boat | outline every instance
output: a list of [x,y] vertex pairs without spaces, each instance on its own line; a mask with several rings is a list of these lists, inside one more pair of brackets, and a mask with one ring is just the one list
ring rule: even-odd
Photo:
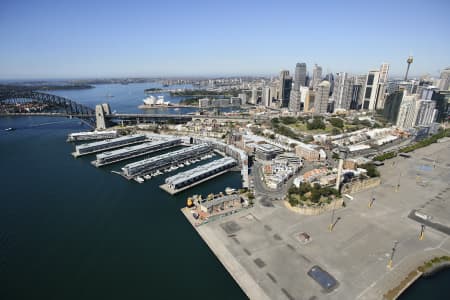
[[144,175],[144,179],[148,180],[151,179],[151,175],[147,174],[148,175]]
[[185,164],[181,163],[177,166],[180,168],[184,167],[184,165]]
[[229,187],[226,187],[225,192],[227,195],[230,195],[235,193],[236,191],[237,190]]
[[139,183],[143,183],[145,181],[142,177],[138,176],[134,178],[135,181]]
[[3,130],[7,131],[12,131],[16,129],[14,128],[10,127]]

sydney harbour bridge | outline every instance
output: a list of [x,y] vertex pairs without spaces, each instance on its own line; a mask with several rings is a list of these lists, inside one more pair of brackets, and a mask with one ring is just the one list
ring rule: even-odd
[[[0,90],[0,108],[1,106],[0,116],[42,116],[63,117],[78,118],[93,128],[98,127],[98,119],[104,120],[108,124],[124,124],[149,123],[164,123],[168,122],[179,123],[185,123],[192,120],[203,122],[215,122],[219,121],[238,122],[247,122],[251,121],[248,116],[219,116],[201,115],[179,114],[133,114],[111,113],[109,109],[102,109],[102,105],[97,105],[97,109],[86,106],[69,99],[60,96],[32,90],[31,88],[23,87],[18,88],[13,86],[5,88],[4,85]],[[45,105],[46,109],[35,111],[31,110],[27,111],[19,111],[3,109],[4,107],[27,102],[33,102]],[[253,122],[262,121],[266,117],[254,117]]]

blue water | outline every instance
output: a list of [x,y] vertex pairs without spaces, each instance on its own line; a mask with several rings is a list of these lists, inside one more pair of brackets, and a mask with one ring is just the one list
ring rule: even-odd
[[[44,91],[45,92],[68,98],[77,102],[82,103],[93,108],[96,104],[105,103],[109,103],[113,112],[115,110],[119,113],[187,113],[195,111],[197,109],[187,108],[183,108],[176,110],[173,108],[167,108],[147,110],[142,110],[137,107],[143,103],[142,100],[148,96],[144,92],[145,89],[152,88],[163,88],[161,84],[157,83],[134,83],[126,85],[116,84],[103,84],[95,85],[94,89],[72,90]],[[160,92],[149,94],[150,95],[158,96],[160,95],[164,96],[166,101],[170,101],[172,103],[177,103],[186,97],[172,97],[169,92]],[[189,88],[192,86],[181,86],[175,85],[163,89],[174,89],[186,87]]]
[[[223,191],[227,186],[238,188],[242,185],[239,172],[231,172],[171,197],[158,187],[170,173],[141,184],[126,180],[110,171],[119,169],[125,162],[102,168],[95,168],[90,163],[94,155],[74,159],[70,154],[73,150],[73,145],[65,142],[68,133],[89,129],[75,119],[40,117],[2,117],[0,121],[0,129],[14,127],[15,131],[0,131],[1,194],[0,199],[0,299],[217,299],[245,299],[245,295],[180,212],[189,195]],[[112,103],[113,108],[122,111],[137,111],[136,107],[144,96],[143,90],[147,85],[130,84],[126,85],[102,85],[90,90],[64,91],[54,92],[87,104],[96,104],[108,92],[116,97],[107,99]]]
[[450,269],[446,269],[437,273],[430,277],[421,277],[399,297],[399,300],[420,300],[424,299],[429,300],[444,300],[450,299]]

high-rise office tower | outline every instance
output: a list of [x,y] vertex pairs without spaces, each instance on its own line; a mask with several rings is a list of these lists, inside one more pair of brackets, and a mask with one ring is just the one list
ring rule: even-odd
[[321,67],[316,64],[315,64],[313,68],[313,72],[311,81],[310,82],[310,88],[311,86],[314,90],[316,88],[318,84],[322,81],[322,67]]
[[292,89],[290,92],[289,103],[289,110],[295,112],[299,112],[301,108],[300,95],[300,87],[305,86],[306,80],[306,64],[304,63],[297,63],[296,65],[295,72]]
[[334,89],[334,77],[333,73],[327,73],[329,74],[325,75],[324,80],[328,81],[330,84],[330,88],[329,95],[330,97]]
[[255,87],[252,88],[250,103],[253,104],[257,104],[257,88]]
[[314,113],[317,114],[322,114],[327,112],[328,101],[329,99],[330,86],[330,82],[326,81],[322,81],[316,88],[315,90],[314,105]]
[[262,104],[266,107],[270,107],[271,101],[271,91],[270,86],[265,86],[262,91]]
[[336,74],[335,80],[335,84],[332,96],[334,103],[334,109],[342,109],[349,110],[352,98],[352,88],[353,78],[349,76],[347,72],[340,72]]
[[358,75],[353,78],[351,99],[350,108],[350,109],[357,110],[358,110],[362,107],[364,88],[367,77],[367,75]]
[[281,107],[288,107],[289,105],[290,94],[292,87],[292,78],[293,77],[289,76],[289,71],[287,70],[282,70],[279,77],[280,81],[280,93]]
[[374,110],[375,108],[377,98],[378,90],[379,78],[380,74],[379,70],[373,70],[368,73],[365,84],[364,93],[363,103],[362,107],[363,109]]
[[450,67],[448,67],[441,72],[440,77],[439,84],[438,86],[440,90],[445,91],[449,90],[450,84]]
[[383,109],[388,85],[388,80],[389,64],[385,63],[383,63],[380,68],[380,74],[378,86],[377,96],[375,108],[379,110],[379,109]]
[[293,83],[293,89],[299,92],[300,86],[305,86],[306,82],[306,75],[307,71],[306,67],[306,63],[297,63],[296,65]]
[[383,114],[384,118],[393,124],[396,124],[399,111],[403,96],[403,90],[401,91],[396,91],[388,95],[383,109]]
[[388,83],[387,84],[388,78],[389,64],[383,63],[380,68],[380,70],[373,70],[368,73],[364,89],[363,100],[363,104],[362,108],[370,110],[381,109],[384,107],[384,103],[386,91]]

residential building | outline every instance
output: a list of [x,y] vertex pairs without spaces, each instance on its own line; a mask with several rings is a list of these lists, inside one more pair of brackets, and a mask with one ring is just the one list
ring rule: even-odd
[[415,126],[416,116],[416,112],[415,108],[416,108],[417,95],[409,95],[405,92],[403,95],[402,101],[400,106],[396,125],[400,128],[405,129],[409,129],[414,127]]
[[397,91],[393,93],[392,93],[387,96],[383,110],[383,115],[385,119],[394,124],[396,124],[398,115],[399,113],[400,106],[403,98],[403,91]]

